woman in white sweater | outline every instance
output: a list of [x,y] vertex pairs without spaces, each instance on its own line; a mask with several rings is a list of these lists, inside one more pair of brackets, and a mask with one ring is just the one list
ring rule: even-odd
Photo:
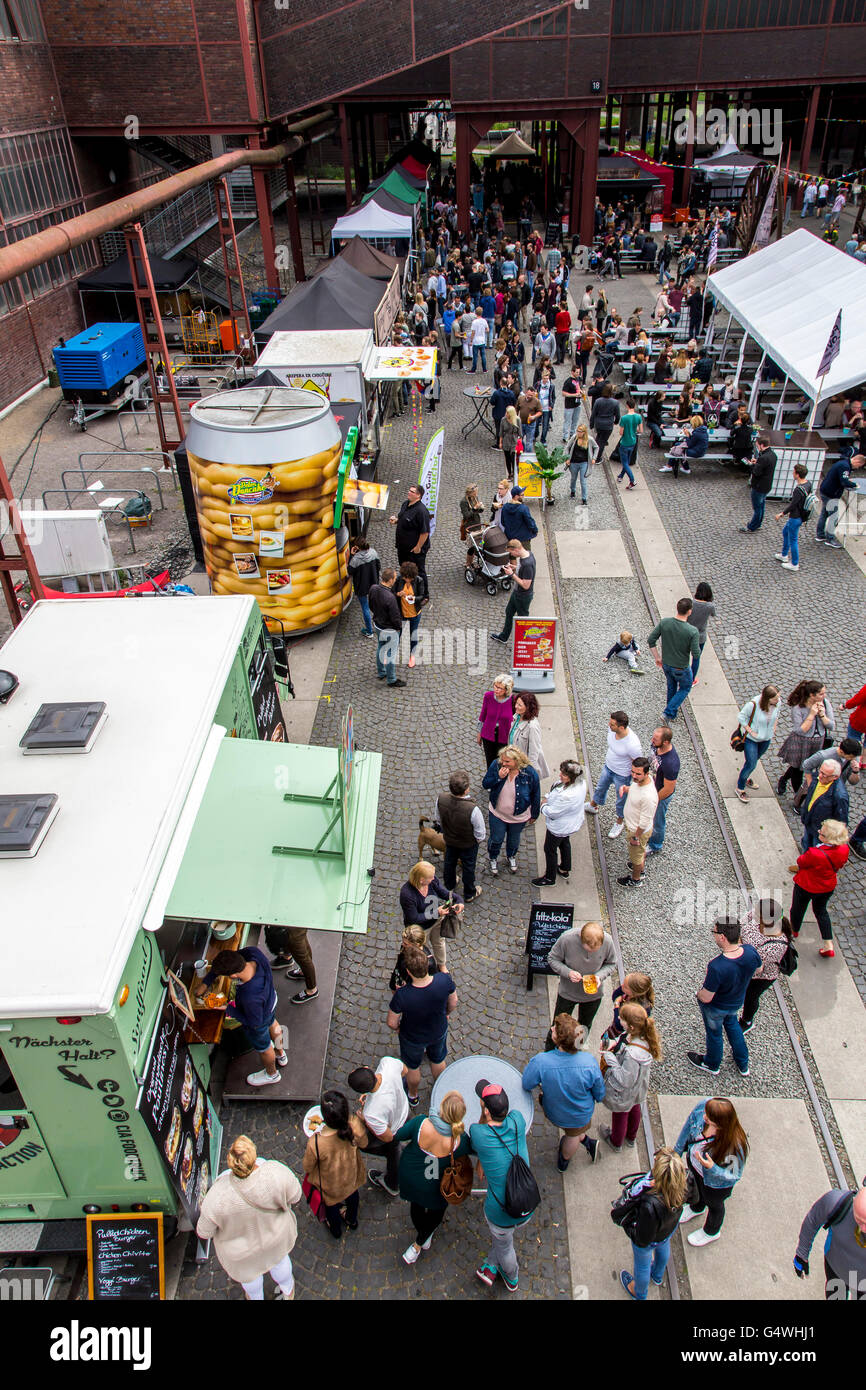
[[536,696],[529,692],[523,693],[515,692],[514,701],[515,716],[512,725],[508,744],[519,748],[524,752],[540,778],[547,778],[551,773],[544,755],[539,717],[539,706]]
[[290,1253],[297,1238],[297,1222],[292,1208],[302,1199],[301,1185],[290,1169],[280,1162],[259,1160],[254,1142],[242,1134],[227,1153],[228,1169],[219,1176],[202,1201],[197,1233],[204,1240],[213,1239],[217,1258],[229,1277],[241,1284],[248,1300],[263,1301],[263,1274],[268,1270],[279,1287],[277,1298],[294,1299],[294,1278]]
[[560,781],[554,784],[542,803],[542,811],[546,824],[544,847],[545,857],[545,873],[531,882],[538,886],[550,886],[557,882],[557,873],[567,880],[571,869],[571,849],[570,836],[579,830],[584,820],[584,803],[586,795],[586,784],[583,770],[575,760],[564,760],[560,766]]

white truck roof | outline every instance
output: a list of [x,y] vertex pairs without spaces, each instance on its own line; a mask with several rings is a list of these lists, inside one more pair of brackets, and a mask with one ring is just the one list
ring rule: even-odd
[[[102,1013],[110,1009],[123,968],[150,901],[192,783],[213,729],[216,710],[255,600],[252,596],[67,599],[38,602],[0,650],[0,667],[16,674],[21,686],[0,712],[0,793],[56,792],[61,808],[34,858],[0,859],[0,1018]],[[42,703],[65,701],[105,701],[108,718],[88,753],[24,755],[18,743]]]
[[342,365],[356,365],[363,367],[373,345],[373,330],[350,330],[300,331],[278,331],[273,334],[257,359],[256,366],[260,368],[277,367],[308,368],[312,369]]

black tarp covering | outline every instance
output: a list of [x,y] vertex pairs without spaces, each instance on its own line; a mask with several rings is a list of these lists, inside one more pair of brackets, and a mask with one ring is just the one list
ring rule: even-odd
[[[131,274],[127,256],[122,255],[110,264],[99,268],[79,280],[78,286],[81,291],[96,291],[130,292],[133,288]],[[158,292],[174,291],[186,284],[195,274],[196,262],[188,257],[180,256],[172,260],[166,260],[150,254],[149,261],[155,288]]]

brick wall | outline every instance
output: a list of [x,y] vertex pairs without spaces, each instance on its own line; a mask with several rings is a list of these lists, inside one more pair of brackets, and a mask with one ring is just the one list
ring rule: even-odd
[[[76,286],[64,286],[17,310],[0,318],[0,408],[5,407],[41,380],[52,363],[51,350],[57,343],[60,335],[68,339],[83,328]],[[42,357],[42,364],[34,340],[34,332]]]
[[62,124],[63,111],[51,64],[50,52],[47,45],[31,43],[13,44],[0,42],[0,133],[15,132],[20,130]]

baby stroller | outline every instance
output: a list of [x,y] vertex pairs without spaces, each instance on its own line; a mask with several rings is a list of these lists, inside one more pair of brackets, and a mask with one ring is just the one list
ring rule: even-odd
[[467,584],[474,585],[481,576],[486,582],[486,589],[489,595],[496,595],[498,591],[509,591],[512,586],[511,576],[503,573],[503,568],[509,561],[506,535],[500,526],[491,525],[469,532],[468,544],[472,562],[466,564],[464,575]]

